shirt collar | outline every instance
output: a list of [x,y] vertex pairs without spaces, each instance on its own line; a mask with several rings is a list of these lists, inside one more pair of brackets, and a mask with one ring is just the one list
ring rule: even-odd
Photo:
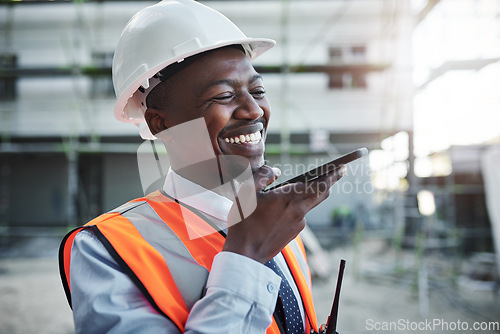
[[217,218],[226,222],[230,210],[233,204],[231,200],[199,185],[179,175],[171,168],[169,168],[163,188],[166,193],[176,199],[202,212]]

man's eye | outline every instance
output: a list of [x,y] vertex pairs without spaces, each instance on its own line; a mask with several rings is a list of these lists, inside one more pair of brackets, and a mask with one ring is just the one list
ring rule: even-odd
[[252,91],[252,95],[256,98],[262,98],[264,97],[266,92],[264,91],[266,90],[257,90],[253,92]]
[[225,101],[229,100],[234,96],[231,94],[222,94],[217,96],[216,96],[212,98],[212,100],[219,101]]

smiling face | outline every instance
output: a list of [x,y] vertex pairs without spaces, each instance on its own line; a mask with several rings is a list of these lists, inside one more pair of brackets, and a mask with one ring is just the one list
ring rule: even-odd
[[152,132],[157,133],[163,130],[197,118],[204,117],[213,149],[216,155],[238,155],[248,159],[253,170],[257,169],[264,164],[264,142],[268,122],[270,115],[270,107],[266,97],[262,79],[252,66],[248,58],[240,49],[230,47],[213,50],[205,54],[189,65],[170,77],[150,94],[161,94],[165,90],[163,98],[154,98],[153,106],[148,105],[145,117]]

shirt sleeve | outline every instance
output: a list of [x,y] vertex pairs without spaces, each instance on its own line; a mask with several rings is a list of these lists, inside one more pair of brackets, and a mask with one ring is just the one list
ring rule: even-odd
[[[78,233],[73,244],[70,277],[75,333],[181,333],[174,323],[154,310],[137,287],[111,256],[102,244],[91,231],[85,230]],[[271,323],[281,279],[272,270],[253,260],[234,253],[222,252],[215,257],[208,279],[206,295],[195,303],[186,322],[186,333],[219,333],[263,333]]]
[[282,279],[263,264],[241,255],[229,252],[220,252],[214,259],[211,272],[208,278],[206,295],[194,304],[186,324],[186,329],[202,333],[264,333],[271,323],[280,284]]

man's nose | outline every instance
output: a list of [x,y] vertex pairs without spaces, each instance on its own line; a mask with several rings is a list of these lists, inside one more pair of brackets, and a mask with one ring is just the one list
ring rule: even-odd
[[238,98],[238,105],[236,109],[233,113],[233,117],[239,119],[243,119],[256,120],[264,115],[264,111],[260,105],[258,100],[253,97],[251,93],[246,93]]

